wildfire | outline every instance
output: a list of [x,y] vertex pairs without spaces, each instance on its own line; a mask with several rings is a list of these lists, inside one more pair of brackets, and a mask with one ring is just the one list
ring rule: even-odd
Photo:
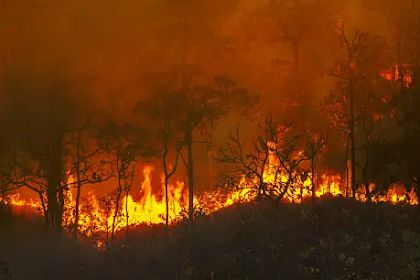
[[[131,195],[124,196],[119,205],[117,215],[115,215],[116,203],[114,198],[98,198],[92,193],[80,204],[79,230],[90,236],[96,232],[110,232],[115,218],[115,232],[127,227],[133,227],[143,224],[160,224],[165,222],[166,212],[166,206],[164,198],[164,184],[160,194],[153,194],[151,175],[153,167],[145,167],[143,171],[144,179],[141,186],[140,200],[135,201]],[[244,177],[236,189],[230,192],[214,191],[208,191],[195,196],[195,206],[202,210],[206,215],[236,203],[251,201],[256,198],[256,193],[251,191],[256,183],[254,179],[248,180]],[[264,174],[264,182],[270,187],[289,184],[283,198],[284,203],[300,203],[312,196],[311,174],[295,176],[292,183],[286,174],[278,173],[272,166],[279,166],[274,157],[270,157],[268,167]],[[179,181],[169,186],[169,222],[173,223],[180,219],[185,212],[188,204],[188,198],[183,182]],[[314,180],[316,184],[315,197],[319,198],[328,194],[334,196],[346,196],[350,193],[346,188],[340,175],[336,174],[332,175],[323,174]],[[371,185],[372,201],[379,202],[418,204],[417,197],[413,191],[407,192],[403,186],[393,184],[385,194],[378,194],[374,192],[375,185]],[[70,227],[74,222],[74,215],[75,203],[72,193],[68,192],[66,196],[64,227]],[[10,197],[9,201],[12,205],[34,209],[42,209],[40,202],[33,200],[28,201],[20,199],[19,193]],[[360,186],[356,198],[364,203],[367,199],[365,188]]]
[[393,69],[387,69],[382,71],[380,75],[383,78],[389,81],[397,81],[402,78],[400,77],[402,76],[403,81],[407,87],[412,81],[412,74],[413,74],[409,69],[409,65],[405,64],[401,66],[403,73],[399,74],[400,68],[398,64],[397,63]]

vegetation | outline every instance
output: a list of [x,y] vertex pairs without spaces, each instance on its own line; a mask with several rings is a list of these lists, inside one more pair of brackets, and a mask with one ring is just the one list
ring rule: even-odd
[[[255,205],[244,205],[222,210],[214,215],[213,222],[205,218],[197,221],[193,238],[186,227],[180,226],[173,228],[174,235],[169,240],[165,239],[164,227],[142,228],[131,232],[131,241],[123,246],[119,242],[116,248],[104,254],[94,249],[75,247],[62,240],[54,242],[52,256],[66,256],[66,262],[60,262],[58,258],[49,261],[56,269],[50,272],[52,278],[60,276],[64,279],[204,279],[276,279],[280,277],[299,279],[382,279],[390,278],[405,279],[415,279],[419,273],[418,258],[420,253],[418,227],[417,209],[383,204],[372,205],[350,201],[344,198],[327,198],[317,201],[314,208],[310,202],[298,205],[283,205],[274,208],[270,202],[261,209]],[[37,256],[39,265],[47,265],[42,246],[51,242],[39,236],[33,224],[26,224],[23,228],[31,233],[30,238],[21,234],[13,239],[22,243],[28,252]],[[27,264],[17,265],[22,255],[9,256],[10,262],[17,263],[11,269],[17,279],[36,278],[45,275],[43,271],[30,272],[26,270]],[[15,221],[15,225],[7,228],[2,233],[2,238],[10,238],[15,230],[22,227],[22,221]],[[12,244],[2,244],[7,251]],[[61,271],[70,271],[63,275]]]

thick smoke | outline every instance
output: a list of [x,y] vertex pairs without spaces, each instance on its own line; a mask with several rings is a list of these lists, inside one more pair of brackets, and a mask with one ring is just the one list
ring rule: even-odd
[[[116,103],[121,118],[131,120],[133,104],[151,92],[144,82],[145,75],[151,72],[163,70],[183,61],[201,66],[206,75],[223,74],[235,79],[239,85],[261,95],[261,115],[270,110],[280,110],[295,94],[296,81],[291,78],[293,70],[289,69],[294,59],[292,47],[288,44],[266,39],[270,28],[248,11],[257,9],[261,1],[213,0],[190,1],[186,0],[126,0],[122,1],[110,0],[60,1],[36,0],[8,0],[1,3],[0,37],[2,49],[1,72],[4,81],[5,90],[28,95],[54,90],[73,96],[86,110],[94,111]],[[339,47],[338,40],[334,36],[334,28],[327,29],[329,23],[322,13],[334,9],[333,17],[343,13],[350,20],[350,25],[389,36],[386,20],[378,12],[369,10],[355,1],[340,5],[335,1],[308,1],[304,10],[292,20],[309,29],[300,46],[299,69],[301,79],[313,81],[305,90],[309,108],[290,117],[294,121],[303,121],[314,118],[320,98],[328,93],[333,83],[327,78],[322,76],[323,67],[330,66]],[[207,188],[208,176],[208,160],[204,147],[196,145],[197,183],[198,189]],[[237,116],[232,116],[219,125],[214,136],[216,148],[220,139],[238,121]],[[240,119],[244,124],[245,134],[251,137],[255,127],[246,120]],[[50,89],[58,79],[62,82],[62,88]],[[24,120],[14,113],[15,118],[9,121],[18,123]],[[314,19],[317,24],[305,23],[305,17]],[[155,183],[160,181],[159,172],[155,172]],[[159,169],[159,161],[152,164]],[[279,65],[278,61],[284,61],[284,67]],[[184,176],[181,169],[178,176]]]

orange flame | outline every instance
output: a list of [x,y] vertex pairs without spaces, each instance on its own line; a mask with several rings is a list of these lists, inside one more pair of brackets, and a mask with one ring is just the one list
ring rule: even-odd
[[[166,215],[166,206],[163,196],[154,194],[152,190],[152,183],[151,179],[152,167],[145,167],[143,171],[144,177],[141,188],[141,198],[136,202],[131,195],[124,197],[121,202],[115,228],[116,232],[127,226],[127,215],[128,217],[128,226],[133,227],[143,224],[159,224],[164,223]],[[81,203],[79,225],[80,231],[88,235],[97,232],[110,232],[115,211],[115,201],[102,201],[90,192],[87,199]],[[256,194],[249,191],[256,182],[247,180],[243,178],[237,189],[228,193],[220,191],[211,191],[205,192],[195,197],[195,205],[201,207],[206,215],[236,203],[251,201],[256,198]],[[177,221],[188,204],[187,194],[184,190],[184,183],[179,181],[169,186],[169,220],[172,224]],[[312,196],[311,173],[305,177],[299,175],[289,186],[282,201],[290,203],[300,203]],[[319,198],[327,194],[334,196],[345,196],[345,187],[339,174],[332,175],[322,174],[319,178],[315,193],[315,197]],[[381,202],[418,204],[417,198],[414,191],[409,192],[401,185],[394,184],[389,189],[387,193],[382,195],[372,195],[372,202]],[[267,185],[276,186],[290,182],[289,177],[285,174],[278,174],[278,171],[273,170],[276,165],[276,158],[270,157],[270,166],[264,173],[264,181]],[[26,207],[34,209],[42,209],[40,202],[33,200],[22,200],[17,193],[9,197],[9,203],[15,206]],[[72,195],[69,191],[66,197],[66,217],[63,222],[65,227],[74,224],[74,216],[75,202]],[[356,199],[365,203],[367,199],[365,188],[361,187],[357,193]],[[371,185],[369,190],[373,191],[375,186]],[[164,187],[162,183],[162,193],[164,193]]]

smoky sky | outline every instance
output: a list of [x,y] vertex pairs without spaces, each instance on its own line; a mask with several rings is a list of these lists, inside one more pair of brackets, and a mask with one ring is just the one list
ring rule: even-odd
[[[62,0],[58,1],[40,0],[1,0],[0,5],[0,36],[2,51],[2,73],[8,71],[24,85],[41,88],[59,74],[71,87],[71,94],[95,109],[105,105],[113,98],[120,104],[120,113],[130,119],[133,105],[138,99],[150,93],[143,82],[144,75],[152,71],[164,70],[181,61],[181,53],[185,52],[190,63],[201,64],[208,74],[224,74],[236,80],[239,85],[261,95],[267,109],[278,106],[291,91],[284,79],[286,73],[272,68],[272,59],[292,60],[291,46],[284,43],[270,43],[260,38],[265,31],[264,27],[244,22],[244,13],[258,4],[258,0],[202,0],[198,1],[184,0],[90,0],[78,1]],[[331,64],[339,44],[334,37],[328,37],[331,31],[313,30],[310,38],[303,42],[301,54],[302,73],[314,81],[311,90],[316,106],[319,99],[329,92],[332,82],[321,74],[320,66]],[[342,1],[326,0],[320,2],[333,5],[349,18],[350,26],[385,35],[390,35],[387,22],[383,15],[363,7],[356,0]],[[197,145],[195,155],[197,187],[200,191],[208,187],[208,160],[204,147]],[[217,146],[219,141],[237,121],[244,122],[244,135],[251,135],[255,128],[244,119],[240,119],[235,115],[224,120],[216,130],[214,138]],[[187,39],[183,38],[182,19],[190,22]],[[12,62],[6,66],[5,57],[10,47]],[[160,182],[158,171],[154,182]],[[153,163],[159,170],[159,161]],[[188,44],[182,45],[187,40]]]

